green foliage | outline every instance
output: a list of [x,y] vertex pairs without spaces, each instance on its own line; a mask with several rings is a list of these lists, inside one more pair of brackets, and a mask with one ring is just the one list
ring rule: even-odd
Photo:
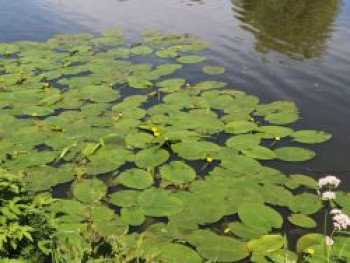
[[0,258],[16,258],[38,262],[42,261],[50,252],[51,241],[50,236],[54,230],[54,226],[48,208],[52,204],[53,200],[47,194],[41,194],[34,196],[27,190],[25,185],[22,181],[21,177],[10,173],[4,170],[0,169]]

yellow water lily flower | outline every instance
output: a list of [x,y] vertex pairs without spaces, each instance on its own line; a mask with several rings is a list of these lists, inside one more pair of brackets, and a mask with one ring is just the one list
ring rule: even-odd
[[314,253],[314,249],[310,248],[308,250],[307,248],[307,253],[311,255],[315,254]]
[[277,136],[274,138],[276,141],[280,141],[281,139],[281,137]]
[[211,163],[213,160],[213,158],[209,157],[208,158],[207,156],[205,160],[209,163]]

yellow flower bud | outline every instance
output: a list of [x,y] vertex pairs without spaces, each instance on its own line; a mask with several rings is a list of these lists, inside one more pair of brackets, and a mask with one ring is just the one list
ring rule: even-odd
[[311,255],[315,254],[314,253],[314,249],[310,248],[308,250],[307,248],[307,253]]
[[278,136],[276,136],[275,139],[276,141],[280,141],[282,139]]
[[154,133],[156,133],[158,131],[157,127],[151,127],[151,131]]
[[213,160],[214,159],[210,157],[206,157],[206,161],[209,163],[211,163]]

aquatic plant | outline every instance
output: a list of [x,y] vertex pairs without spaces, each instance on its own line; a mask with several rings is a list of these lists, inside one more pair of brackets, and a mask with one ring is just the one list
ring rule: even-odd
[[[294,102],[280,101],[261,103],[257,97],[229,87],[223,81],[209,79],[211,75],[224,74],[225,69],[214,65],[205,51],[209,44],[198,38],[184,34],[166,34],[155,31],[145,32],[139,43],[129,45],[124,43],[121,31],[111,31],[100,36],[82,35],[58,35],[44,43],[20,42],[0,45],[0,161],[2,167],[15,174],[21,174],[28,190],[35,192],[57,193],[59,187],[67,190],[65,196],[50,206],[56,229],[49,238],[53,248],[48,252],[56,262],[83,262],[94,259],[143,260],[150,262],[237,262],[248,258],[252,262],[294,262],[305,257],[317,240],[326,240],[324,234],[315,234],[319,223],[317,213],[321,212],[325,203],[317,193],[319,183],[311,177],[299,174],[287,175],[273,167],[275,162],[305,162],[315,157],[315,153],[306,145],[327,142],[332,136],[325,132],[311,129],[295,130],[287,126],[301,118]],[[294,250],[285,229],[290,223],[302,233]],[[345,211],[350,211],[348,193],[337,192],[334,202]],[[187,81],[182,74],[186,69],[197,70],[201,77],[196,81]],[[349,258],[350,248],[344,245],[342,257]],[[335,238],[333,247],[346,243]]]

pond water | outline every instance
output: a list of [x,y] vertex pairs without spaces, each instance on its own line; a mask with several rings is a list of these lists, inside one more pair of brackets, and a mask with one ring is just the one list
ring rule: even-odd
[[[324,130],[333,134],[333,139],[327,143],[313,147],[318,154],[316,158],[306,164],[287,164],[282,168],[289,171],[306,172],[317,177],[329,173],[335,173],[344,180],[350,170],[349,158],[350,138],[350,55],[350,0],[299,0],[295,1],[281,0],[231,0],[173,0],[169,1],[159,0],[68,0],[2,0],[0,6],[0,41],[32,40],[43,41],[55,34],[84,32],[99,33],[106,29],[119,28],[125,31],[129,39],[135,39],[140,32],[146,29],[160,29],[169,32],[191,33],[209,40],[211,44],[209,56],[212,61],[227,68],[225,76],[229,86],[256,95],[266,102],[282,99],[296,102],[303,118],[294,126],[298,128],[311,128]],[[349,190],[350,186],[342,185]]]

